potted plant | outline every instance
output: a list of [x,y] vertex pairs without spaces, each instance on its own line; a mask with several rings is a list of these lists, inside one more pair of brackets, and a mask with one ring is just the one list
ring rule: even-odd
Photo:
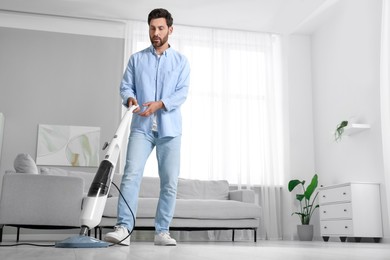
[[296,187],[300,187],[302,193],[296,194],[296,198],[299,202],[299,211],[291,213],[298,215],[300,220],[301,225],[298,225],[297,230],[298,228],[298,236],[300,240],[305,241],[311,241],[313,238],[313,227],[310,223],[311,218],[314,212],[319,206],[319,205],[315,203],[318,193],[316,189],[318,185],[318,176],[319,175],[315,174],[312,179],[310,183],[307,187],[305,186],[306,182],[305,180],[299,180],[295,179],[289,181],[288,186],[289,191],[292,192]]
[[348,125],[348,121],[345,120],[343,121],[339,124],[338,124],[334,133],[335,139],[335,141],[340,141],[344,132],[344,128]]

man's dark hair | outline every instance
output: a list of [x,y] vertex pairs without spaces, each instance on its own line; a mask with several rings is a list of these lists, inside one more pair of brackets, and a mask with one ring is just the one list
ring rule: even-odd
[[171,14],[167,10],[162,8],[158,8],[151,11],[148,16],[148,25],[150,25],[151,20],[154,19],[161,18],[165,18],[166,20],[167,26],[170,27],[173,25],[173,19]]

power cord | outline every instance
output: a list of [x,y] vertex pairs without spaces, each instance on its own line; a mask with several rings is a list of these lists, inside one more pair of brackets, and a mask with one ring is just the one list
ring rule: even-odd
[[1,247],[11,247],[25,245],[30,246],[45,247],[54,247],[55,245],[56,244],[51,244],[45,245],[41,244],[25,243],[19,243],[17,244],[1,245],[0,246]]
[[[131,213],[134,225],[131,231],[128,230],[129,233],[125,238],[118,242],[109,244],[109,247],[117,245],[121,245],[121,243],[129,237],[130,237],[134,230],[135,222],[136,221],[135,218],[134,214],[130,206],[118,187],[114,182],[111,182],[111,183],[118,191],[122,199],[123,199]],[[55,244],[48,244],[48,245],[29,243],[16,243],[18,244],[0,245],[0,247],[11,247],[25,245],[29,246],[46,247],[55,247]]]
[[133,227],[131,231],[128,230],[128,234],[129,233],[125,238],[118,242],[110,244],[109,247],[116,245],[121,245],[121,243],[125,240],[130,237],[134,230],[136,220],[133,212],[130,206],[125,198],[118,187],[114,182],[111,182],[111,184],[115,186],[115,187],[126,204],[128,208],[129,209],[132,216],[133,222]]

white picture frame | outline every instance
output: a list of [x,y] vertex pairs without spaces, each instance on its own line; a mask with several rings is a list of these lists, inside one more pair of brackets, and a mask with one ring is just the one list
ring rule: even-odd
[[99,163],[100,131],[100,127],[76,126],[48,125],[40,123],[38,133],[37,154],[36,161],[37,165],[75,166],[88,167],[97,167]]

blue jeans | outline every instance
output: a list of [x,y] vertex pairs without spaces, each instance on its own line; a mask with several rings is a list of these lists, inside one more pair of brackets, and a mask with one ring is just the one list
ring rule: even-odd
[[[156,155],[158,163],[158,168],[160,180],[160,194],[155,217],[155,229],[156,233],[164,232],[168,232],[170,223],[173,217],[176,201],[177,186],[180,169],[180,158],[181,136],[158,138],[158,133],[154,132],[148,135],[143,133],[131,132],[128,143],[126,163],[120,188],[121,192],[125,198],[134,214],[135,217],[137,212],[139,190],[146,162],[154,147],[156,147]],[[128,230],[132,230],[134,226],[132,215],[126,204],[120,195],[118,203],[118,214],[117,225],[126,226]]]

